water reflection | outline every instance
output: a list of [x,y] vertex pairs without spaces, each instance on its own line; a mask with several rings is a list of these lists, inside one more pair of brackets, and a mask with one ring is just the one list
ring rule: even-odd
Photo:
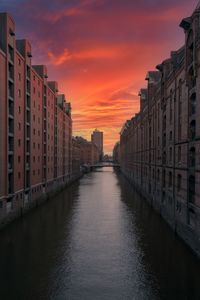
[[85,176],[80,182],[73,185],[50,201],[20,220],[14,223],[0,233],[0,299],[71,299],[91,300],[124,299],[200,299],[199,275],[200,269],[200,264],[183,243],[175,236],[164,222],[148,206],[121,175],[114,173],[112,168],[103,168]]

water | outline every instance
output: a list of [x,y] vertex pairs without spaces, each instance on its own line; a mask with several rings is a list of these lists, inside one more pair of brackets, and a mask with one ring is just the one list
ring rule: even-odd
[[164,222],[140,197],[123,177],[114,173],[113,168],[104,168],[86,175],[81,181],[77,183],[22,219],[16,221],[0,233],[0,299],[38,300],[42,299],[75,300],[124,300],[185,299],[190,300],[200,299],[200,263],[187,248],[173,233]]

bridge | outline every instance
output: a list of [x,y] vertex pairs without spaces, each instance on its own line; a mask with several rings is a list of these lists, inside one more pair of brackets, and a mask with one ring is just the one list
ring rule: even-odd
[[116,163],[112,162],[101,162],[103,163],[99,163],[92,165],[91,164],[91,168],[100,168],[109,167],[113,167],[120,168],[120,165]]

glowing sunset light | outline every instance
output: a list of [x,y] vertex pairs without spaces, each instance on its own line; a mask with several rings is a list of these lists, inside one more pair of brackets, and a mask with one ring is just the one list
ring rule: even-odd
[[110,153],[115,143],[119,138],[119,131],[125,120],[130,118],[139,110],[138,91],[146,84],[144,80],[147,71],[152,69],[165,58],[169,56],[170,52],[179,48],[184,43],[184,34],[178,25],[183,16],[190,15],[198,1],[194,0],[169,0],[165,1],[155,0],[143,0],[139,1],[125,0],[54,0],[50,1],[44,0],[1,0],[0,5],[0,10],[9,12],[16,20],[18,38],[25,36],[32,43],[33,63],[47,64],[50,80],[54,79],[59,82],[60,92],[65,93],[72,106],[73,123],[74,135],[81,135],[90,139],[91,132],[96,128],[104,132],[104,151]]

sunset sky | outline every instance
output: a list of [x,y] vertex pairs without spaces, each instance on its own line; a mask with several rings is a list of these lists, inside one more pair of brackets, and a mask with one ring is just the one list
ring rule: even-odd
[[184,33],[178,26],[182,18],[190,15],[197,4],[197,0],[95,0],[0,0],[0,11],[5,11],[11,13],[15,19],[17,38],[27,38],[32,43],[33,64],[47,64],[49,73],[49,80],[56,80],[59,84],[59,91],[66,94],[68,100],[72,103],[74,135],[81,135],[89,139],[92,130],[96,128],[104,131],[105,141],[105,152],[111,152],[115,142],[119,139],[119,131],[125,120],[129,118],[139,110],[138,93],[139,89],[145,86],[144,78],[148,70],[152,69],[165,58],[169,56],[171,50],[177,50],[184,42]]

